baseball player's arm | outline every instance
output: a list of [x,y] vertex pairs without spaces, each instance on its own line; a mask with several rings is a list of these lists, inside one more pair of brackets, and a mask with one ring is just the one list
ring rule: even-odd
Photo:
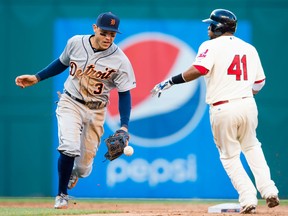
[[45,68],[34,75],[23,75],[16,77],[15,81],[16,85],[21,87],[22,88],[28,87],[33,85],[43,80],[56,75],[62,72],[69,67],[61,63],[62,62],[58,59],[57,59],[55,60]]
[[160,83],[154,86],[154,87],[151,91],[152,96],[155,96],[157,93],[159,98],[160,97],[163,90],[165,90],[169,88],[173,85],[175,84],[179,84],[187,82],[189,82],[198,78],[203,75],[207,74],[208,73],[208,69],[204,68],[206,67],[195,65],[193,65],[190,67],[184,72],[175,76],[171,77],[171,78]]
[[35,75],[38,80],[38,81],[42,81],[53,76],[55,76],[61,73],[67,69],[68,67],[61,62],[59,58],[50,63],[46,68],[45,68],[37,73]]
[[121,129],[125,130],[127,133],[128,129],[128,126],[130,118],[131,108],[131,95],[129,89],[128,91],[122,92],[118,92],[119,100],[119,107],[120,121]]
[[183,79],[187,82],[194,80],[198,78],[203,75],[207,74],[208,73],[208,69],[205,68],[205,67],[197,65],[192,65],[191,67],[186,70],[183,74]]

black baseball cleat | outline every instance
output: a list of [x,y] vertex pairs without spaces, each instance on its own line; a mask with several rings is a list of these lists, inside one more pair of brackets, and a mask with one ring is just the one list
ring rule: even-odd
[[256,214],[256,205],[252,205],[254,204],[250,205],[247,205],[243,207],[242,208],[240,212],[240,214]]
[[278,206],[280,203],[280,201],[277,195],[272,195],[266,198],[266,203],[269,208],[272,208]]

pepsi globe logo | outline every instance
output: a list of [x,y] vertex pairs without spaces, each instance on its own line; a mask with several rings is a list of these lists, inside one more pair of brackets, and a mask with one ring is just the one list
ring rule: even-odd
[[[173,144],[190,134],[195,129],[205,113],[206,105],[204,101],[205,95],[205,85],[202,78],[191,82],[179,85],[175,85],[163,92],[160,98],[156,96],[152,97],[150,92],[157,83],[183,72],[193,63],[196,54],[192,48],[187,44],[174,36],[156,32],[148,32],[134,35],[127,38],[119,43],[119,47],[123,50],[130,60],[135,73],[137,83],[137,87],[131,90],[132,100],[132,108],[129,126],[130,142],[136,145],[144,147],[160,147]],[[114,131],[119,128],[118,97],[116,90],[111,95],[106,121],[110,129]]]

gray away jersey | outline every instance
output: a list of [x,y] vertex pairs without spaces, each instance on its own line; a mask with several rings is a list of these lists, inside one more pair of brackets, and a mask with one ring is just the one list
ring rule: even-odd
[[68,40],[67,44],[63,52],[60,56],[60,61],[65,65],[70,66],[69,76],[68,77],[64,84],[64,88],[71,94],[80,99],[87,101],[100,101],[107,102],[109,99],[110,92],[113,88],[117,88],[118,92],[123,92],[136,87],[136,82],[134,72],[131,64],[129,60],[122,50],[118,46],[113,43],[107,50],[96,52],[94,52],[90,44],[89,39],[91,35],[76,35]]

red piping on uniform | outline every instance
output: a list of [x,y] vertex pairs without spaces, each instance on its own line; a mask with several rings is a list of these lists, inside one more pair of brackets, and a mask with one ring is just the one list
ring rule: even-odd
[[194,66],[202,75],[206,75],[207,74],[209,70],[206,68],[202,66],[198,65],[194,65]]
[[254,84],[257,84],[262,82],[266,79],[265,78],[261,80],[259,80],[254,82]]

